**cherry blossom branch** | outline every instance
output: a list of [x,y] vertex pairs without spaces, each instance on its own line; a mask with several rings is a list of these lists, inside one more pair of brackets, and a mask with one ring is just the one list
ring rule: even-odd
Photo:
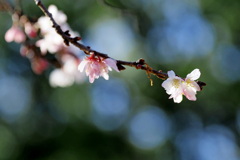
[[[107,54],[101,53],[97,51],[93,50],[88,46],[86,46],[77,42],[79,40],[81,40],[81,38],[79,37],[72,38],[68,31],[63,31],[59,25],[56,22],[52,16],[52,15],[43,4],[41,1],[42,0],[35,0],[36,5],[42,10],[45,15],[49,17],[53,24],[54,29],[55,28],[57,33],[63,38],[66,45],[69,45],[69,43],[73,44],[88,55],[90,55],[90,53],[94,53],[97,56],[99,56],[103,58],[110,58]],[[117,65],[119,70],[123,70],[126,68],[122,66],[124,65],[137,68],[138,69],[145,70],[149,75],[150,73],[164,80],[168,78],[167,74],[160,71],[155,70],[148,66],[143,59],[139,59],[138,61],[134,62],[130,62],[119,60],[117,60]]]
[[[54,27],[56,31],[64,40],[64,42],[68,47],[70,43],[77,47],[81,50],[84,51],[85,54],[89,55],[93,53],[97,56],[100,57],[105,58],[103,59],[111,58],[106,54],[93,50],[88,46],[86,46],[80,43],[77,42],[82,39],[80,38],[82,37],[76,37],[72,38],[68,30],[64,32],[54,19],[52,15],[47,9],[41,1],[42,0],[34,0],[36,4],[43,12],[46,16],[50,18],[50,19],[53,24],[53,29]],[[150,78],[150,74],[152,74],[163,80],[165,80],[170,77],[168,75],[168,74],[161,71],[162,70],[157,70],[153,69],[146,63],[144,59],[140,59],[134,62],[130,62],[119,60],[117,60],[117,66],[120,71],[125,69],[124,65],[125,66],[133,67],[137,69],[145,70],[149,78]],[[200,81],[196,81],[202,90],[202,87],[206,85],[205,83]]]
[[[197,80],[200,77],[201,73],[199,69],[195,69],[184,78],[176,75],[174,71],[169,71],[165,73],[160,70],[155,70],[146,63],[144,59],[140,59],[134,62],[113,59],[106,54],[96,51],[78,42],[82,39],[73,32],[70,27],[66,27],[65,31],[60,27],[66,25],[66,16],[62,11],[58,11],[57,7],[51,4],[47,9],[40,0],[34,0],[36,4],[43,12],[47,16],[42,16],[35,22],[22,13],[20,5],[18,10],[6,1],[0,0],[0,8],[4,11],[9,11],[12,16],[13,23],[11,28],[8,29],[4,37],[7,42],[14,42],[22,44],[20,52],[22,56],[29,58],[33,70],[36,74],[40,74],[47,69],[50,63],[57,67],[49,74],[49,81],[52,86],[66,87],[71,85],[75,82],[80,82],[81,78],[79,72],[85,71],[90,83],[93,83],[95,79],[102,77],[107,80],[109,79],[108,71],[112,69],[116,70],[118,72],[125,69],[125,65],[131,67],[145,71],[152,84],[151,74],[163,80],[162,86],[174,101],[176,103],[180,103],[184,96],[189,100],[193,101],[197,100],[196,95],[197,91],[201,91],[202,87],[206,85],[205,83]],[[77,56],[76,51],[70,44],[75,46],[86,54],[85,58],[81,59]],[[56,55],[47,54],[49,53],[52,53]],[[70,32],[74,34],[71,35]]]

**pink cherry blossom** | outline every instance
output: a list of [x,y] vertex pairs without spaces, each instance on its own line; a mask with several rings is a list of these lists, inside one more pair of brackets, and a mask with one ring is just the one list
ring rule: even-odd
[[5,36],[5,40],[8,42],[16,41],[14,42],[19,43],[20,43],[25,41],[26,37],[23,31],[18,27],[14,25],[6,32]]
[[24,27],[25,33],[29,36],[27,37],[34,38],[38,35],[37,34],[38,30],[36,26],[35,25],[30,23],[31,22],[27,22],[24,24]]
[[90,83],[93,83],[95,79],[98,79],[101,75],[104,79],[108,80],[109,78],[108,71],[109,71],[113,70],[110,68],[112,68],[118,72],[119,72],[118,68],[116,64],[117,63],[116,60],[110,58],[104,59],[100,57],[96,56],[93,54],[89,55],[91,56],[85,58],[79,65],[78,68],[80,72],[83,72],[85,68],[85,71],[86,75],[90,77],[89,78]]
[[45,71],[49,66],[49,64],[45,59],[37,57],[38,58],[35,58],[31,59],[31,66],[34,73],[39,75],[43,73],[43,71]]
[[173,99],[175,103],[179,103],[183,100],[182,95],[185,95],[188,100],[195,101],[196,99],[196,92],[201,90],[200,89],[199,85],[194,81],[197,80],[199,78],[201,73],[200,73],[199,69],[194,69],[191,73],[187,75],[187,76],[184,80],[179,77],[175,75],[174,71],[168,71],[168,79],[163,82],[162,85],[162,86],[170,96],[169,98],[173,98]]

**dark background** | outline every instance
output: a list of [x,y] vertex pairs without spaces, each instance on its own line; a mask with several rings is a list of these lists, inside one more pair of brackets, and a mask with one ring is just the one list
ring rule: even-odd
[[[181,104],[174,104],[161,86],[162,80],[152,76],[154,83],[152,88],[145,72],[131,68],[121,72],[110,72],[110,80],[106,81],[101,77],[91,85],[87,80],[83,83],[64,88],[54,88],[49,85],[49,74],[54,67],[51,67],[41,75],[36,75],[32,72],[30,62],[19,54],[20,45],[15,43],[7,43],[4,39],[4,33],[12,26],[11,16],[5,12],[0,12],[0,139],[0,159],[27,160],[94,160],[98,159],[105,160],[227,160],[239,160],[240,104],[240,23],[239,19],[240,11],[240,0],[104,0],[89,0],[73,1],[63,0],[59,1],[49,0],[42,2],[47,6],[54,4],[68,16],[68,22],[72,29],[80,33],[83,39],[83,43],[114,58],[129,61],[135,61],[140,58],[144,58],[152,67],[164,71],[173,70],[179,75],[184,77],[194,69],[199,68],[202,74],[200,80],[207,83],[202,92],[198,92],[196,102],[188,101],[185,97]],[[21,5],[25,14],[31,17],[37,18],[44,15],[32,0],[22,0]]]

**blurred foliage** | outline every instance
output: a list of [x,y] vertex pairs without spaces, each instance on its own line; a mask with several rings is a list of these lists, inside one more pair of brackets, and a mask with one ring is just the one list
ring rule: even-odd
[[[0,159],[33,160],[50,160],[54,159],[63,160],[77,160],[81,159],[92,160],[98,159],[111,160],[133,159],[140,160],[155,160],[159,159],[170,160],[235,160],[239,159],[240,105],[239,97],[240,93],[240,24],[239,20],[240,10],[240,0],[147,0],[98,0],[66,1],[44,0],[43,3],[47,6],[53,3],[68,16],[69,25],[81,34],[84,43],[97,50],[105,52],[114,58],[125,57],[125,61],[135,61],[140,58],[144,58],[153,68],[160,69],[164,71],[173,70],[179,75],[183,77],[196,68],[200,69],[202,74],[200,80],[207,83],[202,92],[197,93],[197,102],[192,102],[185,99],[181,104],[174,104],[161,86],[162,80],[152,77],[155,85],[151,87],[146,74],[142,71],[129,68],[119,73],[110,72],[110,81],[99,79],[93,85],[87,82],[66,88],[53,88],[49,85],[48,78],[51,68],[42,75],[36,75],[32,72],[30,62],[19,54],[20,45],[5,42],[4,35],[7,29],[11,27],[11,16],[5,12],[1,12],[0,35]],[[44,15],[33,1],[21,0],[22,11],[27,15],[35,19]],[[115,21],[120,28],[113,26]],[[160,128],[156,127],[156,121]]]

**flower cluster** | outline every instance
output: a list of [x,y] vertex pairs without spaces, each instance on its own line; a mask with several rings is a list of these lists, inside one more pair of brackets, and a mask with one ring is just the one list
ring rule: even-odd
[[104,59],[101,57],[94,55],[94,53],[91,53],[91,55],[83,60],[78,67],[79,71],[82,72],[85,68],[86,75],[90,77],[89,78],[90,83],[93,83],[95,79],[97,79],[101,76],[107,80],[109,79],[108,71],[109,71],[113,70],[110,68],[112,68],[118,72],[119,72],[118,68],[116,64],[117,64],[116,60],[110,58]]
[[[36,44],[39,48],[40,47],[42,54],[46,54],[47,52],[51,53],[55,53],[61,51],[64,47],[64,49],[68,48],[64,45],[62,37],[58,34],[52,26],[53,26],[52,22],[50,21],[49,17],[45,16],[43,16],[38,19],[37,24],[40,29],[43,38],[37,41]],[[67,21],[67,16],[61,11],[59,11],[55,5],[50,5],[48,9],[51,13],[53,17],[63,30],[66,30],[70,31],[73,36],[77,35],[77,33],[74,33],[69,26],[66,21]]]
[[20,16],[17,14],[12,14],[13,24],[8,30],[5,34],[5,39],[7,42],[11,42],[22,43],[26,41],[28,39],[35,38],[37,36],[38,28],[37,26],[28,20],[26,16]]
[[185,79],[183,79],[175,75],[174,71],[168,71],[168,79],[163,82],[162,85],[162,86],[170,96],[169,98],[173,98],[173,99],[175,103],[179,103],[181,102],[183,98],[182,96],[185,95],[188,100],[195,101],[196,99],[196,92],[201,90],[199,86],[196,82],[195,80],[197,80],[200,76],[201,74],[199,69],[194,69],[190,74],[189,73]]
[[[64,87],[69,86],[76,82],[77,83],[83,82],[84,76],[80,73],[79,73],[77,68],[81,60],[80,61],[79,55],[80,51],[76,47],[72,46],[67,47],[64,43],[62,38],[55,30],[52,23],[49,18],[50,17],[44,16],[40,17],[37,21],[31,21],[24,15],[19,15],[16,13],[12,15],[13,23],[12,27],[6,32],[5,37],[6,42],[13,42],[20,43],[21,47],[20,52],[22,56],[26,57],[30,60],[32,69],[35,74],[42,74],[45,70],[49,68],[49,61],[45,56],[49,53],[53,55],[55,59],[58,63],[60,68],[54,69],[50,74],[49,81],[51,86],[56,87]],[[67,23],[67,16],[61,11],[59,11],[55,5],[50,5],[48,9],[52,14],[53,17],[63,30],[67,30],[74,36],[79,35],[75,32],[73,32]]]

